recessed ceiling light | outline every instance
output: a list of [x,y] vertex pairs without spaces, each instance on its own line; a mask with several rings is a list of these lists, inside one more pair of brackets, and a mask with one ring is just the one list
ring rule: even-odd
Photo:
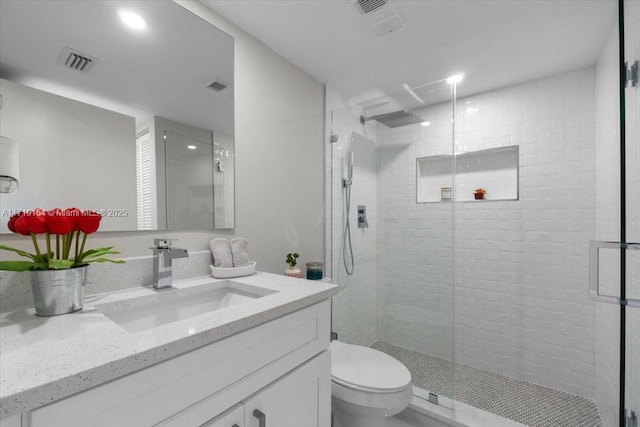
[[129,27],[136,30],[141,30],[145,29],[147,25],[145,20],[139,15],[133,12],[123,9],[118,10],[118,14],[123,23]]
[[425,121],[421,123],[421,126],[426,127],[431,125],[431,122],[427,121]]
[[463,80],[464,76],[463,74],[456,74],[451,76],[446,79],[447,83],[451,84],[460,82]]
[[194,145],[188,145],[187,148],[191,150],[195,150],[197,147]]

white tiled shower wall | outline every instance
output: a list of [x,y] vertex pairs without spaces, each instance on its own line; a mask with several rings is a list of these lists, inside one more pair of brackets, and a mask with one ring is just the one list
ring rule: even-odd
[[[592,398],[594,387],[594,304],[588,300],[588,242],[594,238],[595,203],[593,189],[595,184],[594,117],[594,69],[585,69],[459,100],[456,153],[509,145],[520,145],[520,201],[415,205],[415,157],[451,153],[450,138],[444,124],[442,133],[432,128],[432,138],[423,139],[423,132],[406,127],[397,132],[385,132],[379,125],[378,136],[380,167],[379,190],[378,337],[387,341],[443,357],[451,354],[452,328],[446,323],[451,314],[451,271],[455,271],[455,355],[458,362],[546,385]],[[447,106],[439,105],[419,114],[446,117]],[[455,207],[455,257],[452,251],[453,213]]]
[[457,149],[463,151],[486,148],[491,145],[520,145],[520,201],[456,205],[456,355],[457,361],[589,397],[593,396],[594,352],[594,306],[588,297],[588,244],[593,238],[595,207],[593,192],[595,180],[594,121],[594,69],[588,69],[553,77],[463,100],[464,105],[474,105],[470,112],[463,108],[458,117],[459,141]]

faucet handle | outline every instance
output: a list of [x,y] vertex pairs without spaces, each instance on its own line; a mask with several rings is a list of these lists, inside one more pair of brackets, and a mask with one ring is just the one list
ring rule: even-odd
[[158,238],[154,238],[154,246],[156,246],[152,249],[170,249],[171,247],[172,241],[177,240],[179,239]]

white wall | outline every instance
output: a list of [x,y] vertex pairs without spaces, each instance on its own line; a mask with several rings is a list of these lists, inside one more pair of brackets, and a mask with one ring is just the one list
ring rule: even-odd
[[[90,240],[93,245],[116,245],[125,257],[150,255],[149,247],[154,237],[163,236],[181,239],[176,244],[191,251],[207,250],[209,241],[216,236],[234,234],[249,238],[251,257],[257,261],[259,270],[280,273],[285,269],[285,254],[292,251],[300,253],[302,262],[322,260],[324,255],[323,147],[324,109],[324,86],[243,31],[197,1],[178,1],[184,6],[232,36],[235,41],[235,89],[236,199],[236,229],[232,231],[190,233],[162,232],[99,233]],[[18,236],[6,235],[1,237],[3,244],[29,248],[28,240]]]
[[281,274],[285,267],[285,255],[290,252],[299,252],[301,265],[309,261],[320,261],[324,259],[324,145],[324,85],[282,58],[257,40],[196,1],[178,1],[235,38],[235,77],[236,205],[236,235],[250,239],[250,255],[258,262],[258,269]]
[[[0,203],[2,210],[43,208],[44,209],[76,207],[83,209],[103,210],[116,209],[128,212],[128,216],[105,216],[102,223],[103,230],[136,229],[135,142],[135,121],[132,117],[56,95],[6,80],[0,78],[0,90],[3,95],[3,107],[0,111],[3,136],[13,137],[20,141],[20,188],[12,193],[0,194]],[[1,217],[0,232],[9,233],[5,225],[10,214]],[[106,194],[105,189],[117,189]]]

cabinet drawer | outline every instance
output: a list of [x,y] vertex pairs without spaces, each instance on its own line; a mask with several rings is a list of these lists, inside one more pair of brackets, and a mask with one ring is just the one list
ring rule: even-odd
[[32,414],[32,427],[113,427],[136,427],[151,426],[165,420],[211,395],[225,390],[220,401],[221,412],[237,403],[247,396],[319,353],[329,345],[330,318],[329,299],[322,302],[172,359],[35,410]]

